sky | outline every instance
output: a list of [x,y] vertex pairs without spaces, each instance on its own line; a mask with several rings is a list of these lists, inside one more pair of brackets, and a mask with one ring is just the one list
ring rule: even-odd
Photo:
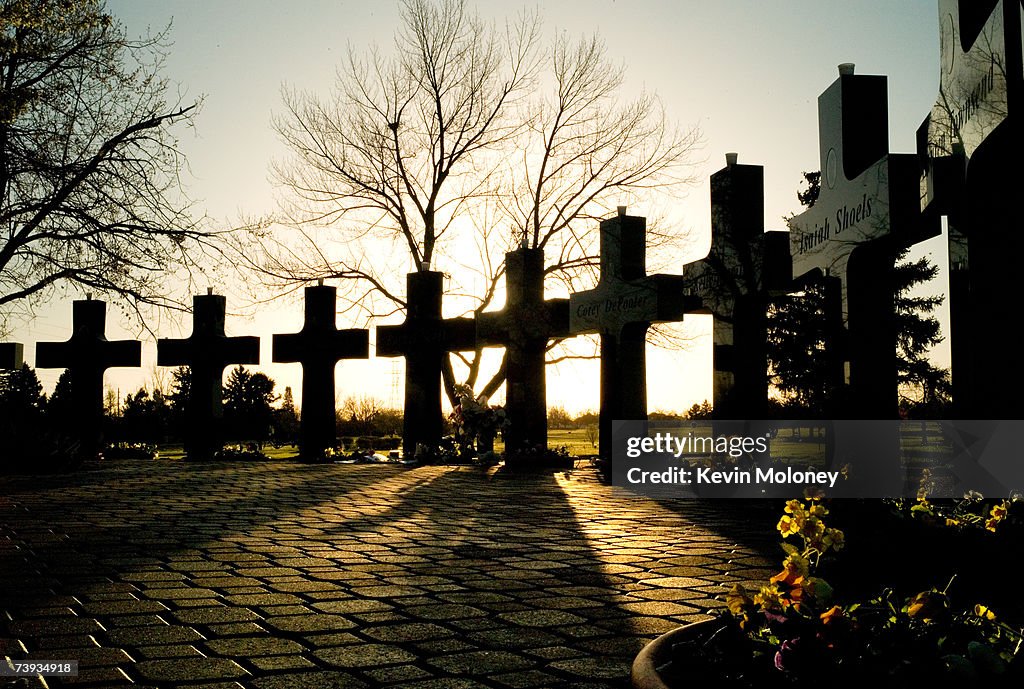
[[[891,152],[914,152],[914,133],[936,99],[939,75],[937,0],[720,0],[712,3],[693,0],[560,0],[539,4],[505,0],[481,0],[474,5],[482,18],[500,22],[523,9],[540,8],[547,39],[562,30],[574,36],[599,32],[612,58],[626,66],[626,91],[653,90],[661,97],[669,117],[684,127],[699,125],[704,141],[694,160],[697,182],[673,200],[670,231],[698,238],[666,271],[680,273],[684,263],[703,257],[710,237],[708,176],[725,165],[725,152],[739,152],[739,162],[765,166],[765,228],[783,229],[783,217],[798,210],[796,195],[802,171],[819,169],[816,97],[836,79],[838,63],[855,62],[857,73],[888,75]],[[326,95],[348,47],[363,53],[374,44],[388,50],[399,15],[399,2],[224,0],[108,0],[108,8],[134,35],[172,23],[172,47],[164,71],[186,101],[203,98],[194,130],[178,131],[189,166],[186,187],[217,226],[237,226],[239,219],[273,213],[280,193],[270,179],[270,162],[287,156],[270,123],[273,112],[280,112],[282,83]],[[682,410],[711,396],[709,317],[689,317],[684,325],[687,344],[683,351],[648,350],[649,409]],[[369,395],[399,407],[401,360],[372,358],[338,365],[339,395]],[[596,361],[549,366],[549,406],[562,405],[572,412],[597,409],[599,377]],[[302,307],[295,301],[262,307],[256,315],[229,315],[228,334],[262,335],[262,361],[270,362],[270,334],[297,331],[301,325]],[[70,329],[71,300],[45,306],[37,319],[18,328],[12,339],[26,343],[26,358],[33,364],[36,341],[67,339]],[[106,384],[126,394],[151,381],[156,344],[144,341],[143,368],[108,370]],[[267,364],[263,367],[279,384],[299,390],[300,366]],[[916,248],[914,255],[929,254],[941,265],[946,260],[940,237]],[[108,307],[108,338],[134,335],[118,323],[116,309]],[[166,324],[159,336],[188,336],[187,318],[184,327]],[[40,370],[44,384],[51,387],[60,371]],[[646,209],[630,207],[630,214],[646,215]],[[932,291],[943,292],[942,276]],[[339,327],[362,325],[339,320]]]

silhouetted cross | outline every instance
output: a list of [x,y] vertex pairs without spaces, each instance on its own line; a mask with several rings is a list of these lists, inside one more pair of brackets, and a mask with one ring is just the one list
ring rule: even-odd
[[474,319],[468,318],[442,319],[443,274],[432,270],[407,274],[407,299],[406,320],[402,325],[381,326],[376,329],[376,352],[378,356],[391,357],[402,356],[406,359],[403,437],[403,454],[414,457],[418,444],[435,449],[440,441],[442,428],[441,401],[441,378],[443,359],[447,352],[474,350],[476,343]]
[[108,341],[105,336],[105,318],[106,302],[88,299],[73,301],[73,334],[66,342],[41,342],[37,344],[36,363],[37,368],[67,368],[70,373],[70,390],[71,406],[74,412],[72,434],[82,443],[81,450],[84,457],[94,456],[101,449],[103,409],[103,377],[106,369],[114,367],[138,367],[141,363],[141,343],[137,341]]
[[225,331],[226,297],[210,293],[193,297],[193,332],[187,339],[158,339],[158,366],[188,366],[191,372],[188,402],[185,450],[191,460],[208,460],[222,446],[223,407],[222,396],[224,368],[231,364],[257,364],[259,360],[259,338],[254,336],[227,337]]
[[273,362],[300,363],[302,367],[302,382],[300,444],[300,455],[304,460],[313,461],[322,458],[325,450],[334,446],[336,438],[335,367],[340,359],[368,358],[368,331],[364,329],[337,330],[336,325],[336,287],[318,285],[305,288],[305,320],[300,332],[293,334],[277,334],[273,336]]
[[570,331],[573,335],[595,333],[601,334],[600,455],[605,462],[611,461],[612,420],[647,420],[645,347],[647,330],[652,323],[682,321],[686,307],[682,276],[659,274],[646,276],[646,220],[642,217],[625,215],[626,207],[620,207],[618,216],[602,221],[600,228],[601,237],[600,280],[595,289],[570,295]]
[[548,342],[554,338],[563,338],[569,336],[569,301],[565,299],[544,300],[544,257],[542,248],[522,248],[506,254],[505,265],[506,305],[501,311],[481,313],[477,317],[477,338],[485,346],[502,345],[506,351],[506,410],[510,424],[504,435],[508,461],[513,464],[520,460],[517,452],[538,445],[547,446],[547,422],[545,360]]

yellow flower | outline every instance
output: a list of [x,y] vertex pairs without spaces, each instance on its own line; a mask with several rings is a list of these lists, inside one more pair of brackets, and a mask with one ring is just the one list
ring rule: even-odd
[[810,516],[819,518],[826,516],[828,513],[827,507],[826,509],[824,505],[818,504],[812,504],[808,510]]
[[824,624],[829,624],[844,617],[844,612],[842,608],[838,606],[834,606],[819,616]]
[[736,584],[726,597],[726,601],[729,611],[735,615],[741,615],[750,607],[754,604],[754,600],[751,599],[742,585]]
[[809,572],[810,563],[808,559],[797,553],[793,553],[787,557],[783,563],[784,568],[801,576],[806,576]]
[[986,606],[980,604],[976,604],[974,608],[974,614],[979,617],[980,617],[989,621],[994,621],[996,617],[993,611]]
[[783,569],[781,572],[771,577],[769,581],[772,585],[779,583],[785,584],[787,586],[794,586],[803,577],[790,569]]
[[762,586],[759,592],[755,594],[753,600],[755,604],[766,610],[782,610],[788,603],[788,601],[784,601],[782,593],[774,583],[767,586]]
[[948,607],[948,600],[944,594],[934,591],[926,591],[918,594],[912,599],[908,603],[906,610],[909,617],[927,622],[934,620],[945,613]]
[[804,505],[798,500],[792,499],[787,502],[784,511],[789,514],[800,515],[804,513],[805,509]]
[[801,520],[791,517],[787,515],[783,515],[777,525],[777,528],[783,537],[793,534],[799,533],[801,526]]
[[1000,504],[994,505],[992,508],[990,513],[993,518],[1002,519],[1006,517],[1008,512],[1008,503],[1005,501]]

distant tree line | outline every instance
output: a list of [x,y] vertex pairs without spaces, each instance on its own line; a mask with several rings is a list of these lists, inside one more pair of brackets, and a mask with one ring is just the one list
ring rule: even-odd
[[[73,454],[73,440],[64,434],[76,410],[71,407],[71,377],[67,371],[61,374],[52,393],[47,397],[34,370],[25,363],[20,369],[0,372],[0,432],[6,443],[5,454],[30,455],[50,455]],[[173,370],[169,391],[158,385],[143,387],[121,399],[110,390],[106,396],[103,435],[107,443],[141,443],[155,445],[180,442],[184,434],[191,377],[187,366]],[[262,444],[268,442],[295,442],[299,427],[299,418],[290,386],[282,395],[275,394],[275,382],[264,374],[239,366],[231,371],[223,388],[225,436],[229,441]]]
[[[5,444],[3,454],[9,456],[68,456],[74,454],[74,440],[64,432],[76,412],[71,406],[71,379],[67,370],[60,376],[51,395],[45,394],[35,371],[25,363],[20,369],[0,372],[0,434]],[[173,369],[168,382],[157,381],[123,397],[108,388],[104,403],[104,441],[110,444],[137,443],[157,446],[182,442],[186,427],[186,412],[191,384],[189,367]],[[230,370],[223,387],[225,439],[231,443],[293,445],[298,442],[301,417],[290,386],[278,395],[275,381],[263,373],[239,366]],[[401,410],[392,409],[373,397],[348,397],[339,404],[336,414],[338,438],[392,438],[401,436],[403,417]]]

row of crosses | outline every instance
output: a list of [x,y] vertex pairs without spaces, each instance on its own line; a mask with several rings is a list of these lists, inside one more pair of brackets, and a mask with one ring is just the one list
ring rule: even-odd
[[[480,314],[477,318],[442,318],[443,273],[423,271],[408,274],[406,322],[377,328],[377,354],[384,357],[403,356],[406,360],[403,449],[409,455],[421,445],[436,445],[441,435],[441,372],[444,355],[495,345],[507,349],[507,413],[511,423],[505,439],[509,457],[546,442],[547,431],[544,363],[549,341],[586,333],[600,334],[603,359],[601,425],[609,428],[613,418],[646,413],[644,349],[646,332],[652,323],[682,320],[686,307],[681,276],[645,275],[645,221],[621,211],[601,224],[601,275],[596,289],[563,299],[543,299],[544,266],[542,249],[521,248],[506,254],[507,305],[500,311]],[[226,366],[259,363],[259,337],[229,337],[225,332],[226,298],[210,293],[193,297],[193,329],[190,338],[157,340],[157,365],[190,367],[186,452],[190,459],[209,459],[221,446],[222,411],[221,385]],[[298,333],[273,335],[272,360],[281,363],[301,363],[303,370],[300,455],[313,461],[334,445],[334,365],[342,359],[367,358],[369,334],[365,329],[338,330],[336,326],[336,288],[320,284],[305,289],[305,323]],[[70,371],[72,402],[80,412],[74,429],[88,453],[98,451],[104,371],[109,368],[141,365],[141,342],[108,340],[105,335],[105,302],[89,299],[74,302],[72,336],[68,341],[38,343],[36,365],[42,368],[66,368]],[[22,346],[6,343],[0,351],[0,364],[10,368],[21,364]]]

